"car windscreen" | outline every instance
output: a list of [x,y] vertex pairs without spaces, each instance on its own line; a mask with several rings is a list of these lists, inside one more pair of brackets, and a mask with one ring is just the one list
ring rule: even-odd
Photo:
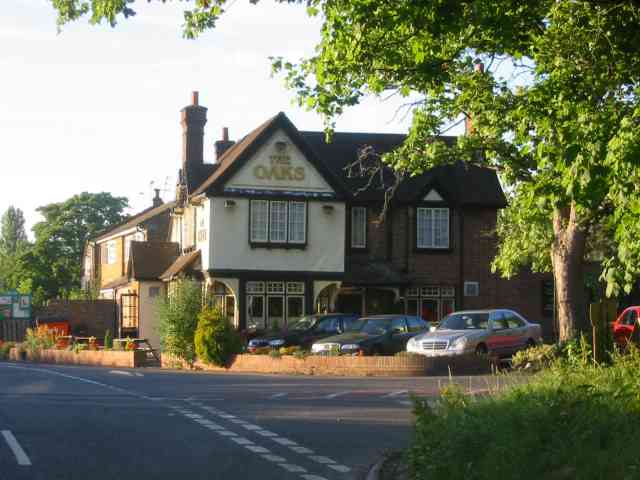
[[307,316],[302,318],[293,324],[289,326],[289,330],[293,330],[302,331],[310,329],[314,324],[317,318],[318,317],[312,316]]
[[380,335],[384,334],[390,331],[392,322],[393,319],[389,318],[363,318],[358,321],[354,327],[354,330],[369,334]]
[[476,313],[460,313],[448,315],[441,323],[438,329],[463,330],[467,330],[488,329],[488,324],[489,314],[480,312]]

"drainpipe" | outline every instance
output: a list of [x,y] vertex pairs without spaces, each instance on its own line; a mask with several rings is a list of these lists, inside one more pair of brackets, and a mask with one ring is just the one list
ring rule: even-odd
[[464,310],[464,218],[463,211],[461,207],[458,208],[459,214],[459,246],[460,250],[459,259],[459,300],[460,298],[459,306],[456,310]]

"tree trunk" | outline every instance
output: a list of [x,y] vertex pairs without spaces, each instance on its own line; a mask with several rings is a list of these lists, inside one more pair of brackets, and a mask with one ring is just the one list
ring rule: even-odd
[[580,317],[583,298],[583,262],[585,251],[586,233],[580,226],[576,217],[575,205],[573,203],[568,207],[555,209],[553,217],[554,240],[552,248],[552,260],[558,310],[559,340],[562,342],[570,340],[576,336]]

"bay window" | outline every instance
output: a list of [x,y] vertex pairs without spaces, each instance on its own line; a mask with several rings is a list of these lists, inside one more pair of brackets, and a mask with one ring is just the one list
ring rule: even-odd
[[366,240],[367,212],[366,207],[352,207],[351,212],[351,248],[366,248]]

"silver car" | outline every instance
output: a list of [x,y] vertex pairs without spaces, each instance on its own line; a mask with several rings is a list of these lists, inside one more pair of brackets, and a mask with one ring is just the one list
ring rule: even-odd
[[541,328],[539,324],[530,322],[513,310],[505,309],[492,309],[454,312],[445,317],[438,328],[426,333],[413,337],[407,344],[407,351],[432,357],[460,355],[472,353],[504,357],[509,356],[519,350],[541,343]]

